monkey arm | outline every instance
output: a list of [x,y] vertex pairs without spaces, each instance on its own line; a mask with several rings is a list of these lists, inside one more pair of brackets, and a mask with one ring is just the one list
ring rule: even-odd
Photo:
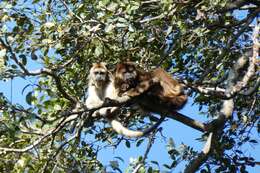
[[104,99],[104,103],[103,106],[115,105],[119,105],[119,104],[128,102],[128,101],[132,98],[126,95],[124,96],[119,97],[112,99],[107,97]]
[[131,88],[131,89],[121,95],[122,96],[117,96],[117,97],[112,99],[108,97],[105,98],[104,103],[106,105],[113,104],[124,103],[128,102],[131,98],[136,97],[147,91],[150,87],[160,83],[159,78],[155,77],[152,78],[141,82],[134,88]]
[[122,100],[128,98],[124,96],[134,97],[138,96],[145,92],[153,86],[157,84],[160,84],[159,78],[157,77],[152,77],[151,79],[147,80],[145,80],[141,82],[134,88],[132,88],[126,92],[122,94],[123,95],[121,96],[126,98],[122,98]]

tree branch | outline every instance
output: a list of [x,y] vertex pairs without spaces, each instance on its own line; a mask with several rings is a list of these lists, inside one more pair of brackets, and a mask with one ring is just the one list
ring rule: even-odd
[[[228,99],[230,100],[225,100],[223,103],[222,109],[220,110],[219,115],[217,119],[218,123],[215,124],[214,131],[210,134],[203,150],[195,159],[191,161],[185,169],[184,173],[192,173],[197,171],[200,167],[207,159],[209,156],[212,149],[211,144],[212,138],[212,134],[215,141],[221,133],[217,136],[217,132],[218,132],[222,131],[226,122],[232,115],[234,108],[234,103],[233,99]],[[244,66],[245,65],[245,61],[243,57],[239,58],[238,63],[235,63],[230,71],[228,76],[227,83],[226,94],[230,94],[234,90],[235,82],[236,84],[238,70]],[[253,69],[255,61],[254,59],[258,56],[258,53],[259,47],[255,45],[257,45],[256,41],[254,41],[253,50],[254,52],[252,57],[250,61],[251,64],[249,65],[248,70],[243,79],[244,82],[247,83],[251,76],[254,71]],[[258,23],[255,27],[253,34],[253,40],[257,40],[260,25],[259,27]]]
[[71,15],[76,17],[82,24],[83,22],[83,20],[78,16],[74,13],[73,12],[68,6],[64,0],[59,0],[65,7],[69,12],[70,15],[71,13]]
[[185,167],[184,173],[193,173],[197,170],[198,170],[201,165],[207,160],[209,152],[210,152],[212,140],[213,133],[211,132],[209,135],[207,140],[202,151],[197,157],[198,158],[193,159],[186,168]]
[[260,78],[258,77],[257,81],[256,81],[254,86],[250,88],[243,92],[240,92],[241,95],[250,96],[251,95],[259,88],[260,84]]
[[144,19],[140,21],[141,24],[153,21],[154,20],[161,19],[165,16],[162,14],[161,14],[158,16],[152,17]]
[[156,133],[156,131],[152,133],[149,137],[149,139],[146,150],[142,159],[140,162],[135,168],[132,173],[138,173],[138,170],[144,165],[145,161],[147,158],[153,144],[155,139],[155,137],[154,137]]
[[[71,101],[71,102],[75,104],[77,103],[77,99],[68,94],[63,87],[61,81],[59,77],[55,74],[53,69],[50,69],[44,68],[33,71],[29,71],[18,59],[13,51],[11,47],[7,41],[6,39],[5,43],[0,37],[0,41],[3,46],[9,51],[11,55],[11,59],[19,66],[25,75],[30,76],[36,76],[45,74],[52,77],[54,80],[56,84],[57,88],[62,95],[67,99]],[[71,61],[67,62],[70,63],[71,63]],[[67,63],[63,64],[66,65],[67,65]]]
[[170,115],[165,115],[169,118],[173,119],[182,123],[188,126],[201,132],[205,132],[207,128],[206,129],[206,124],[202,123],[187,116],[178,112],[172,112],[172,114]]
[[238,0],[230,2],[225,5],[225,8],[218,10],[217,9],[217,13],[222,13],[234,10],[239,8],[247,4],[249,4],[251,3],[247,0]]
[[[206,129],[206,124],[204,124],[200,122],[182,114],[178,112],[173,112],[169,115],[164,115],[167,117],[173,119],[182,123],[190,127],[202,132],[205,132],[207,128]],[[107,107],[120,107],[126,105],[127,105],[131,102],[133,98],[129,98],[129,99],[123,101],[125,102],[118,102],[115,100],[110,100],[104,103],[103,104],[103,105],[90,109],[85,108],[78,110],[71,111],[65,112],[64,111],[63,116],[66,116],[74,114],[80,114],[86,112],[87,112],[90,114],[91,114],[97,110]]]
[[49,137],[60,131],[67,123],[74,120],[78,118],[79,115],[74,115],[67,117],[62,120],[53,130],[51,130],[45,134],[45,135],[39,138],[30,145],[26,147],[21,149],[13,148],[6,148],[0,147],[0,154],[3,154],[7,152],[11,152],[22,153],[26,152],[36,147],[44,141],[42,140],[44,140]]
[[[234,93],[238,93],[239,92],[247,85],[249,81],[255,73],[255,70],[256,60],[259,55],[259,45],[258,38],[259,28],[260,26],[256,25],[256,26],[253,32],[253,55],[251,56],[249,56],[249,66],[246,73],[241,81],[237,82],[238,83],[231,88],[228,96],[230,95],[234,95]],[[244,66],[245,62],[243,59],[239,59],[238,64],[236,68],[236,71]]]

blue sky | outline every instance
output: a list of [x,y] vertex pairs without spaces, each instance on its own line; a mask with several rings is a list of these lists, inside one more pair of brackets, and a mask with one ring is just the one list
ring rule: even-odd
[[[148,156],[147,161],[156,161],[160,163],[160,168],[163,168],[162,164],[170,164],[170,158],[167,152],[166,146],[167,142],[170,137],[174,140],[176,148],[179,148],[182,143],[189,145],[196,150],[200,151],[203,147],[204,143],[197,140],[196,139],[201,137],[202,133],[191,128],[183,124],[173,120],[168,119],[168,120],[160,125],[163,127],[163,135],[167,138],[164,140],[158,133],[154,144]],[[120,164],[120,168],[125,169],[129,163],[129,158],[136,158],[139,156],[143,156],[147,145],[147,139],[146,141],[139,146],[140,147],[135,147],[135,143],[131,143],[131,148],[126,148],[124,141],[119,145],[117,149],[109,148],[104,149],[99,152],[98,158],[104,165],[108,165],[110,160],[113,160],[114,157],[120,157],[124,159],[124,163],[118,160]],[[29,89],[23,93],[25,95],[21,95],[23,88],[30,82],[21,78],[16,78],[18,79],[13,80],[13,103],[18,103],[26,106],[25,96]],[[192,105],[192,98],[190,98],[187,104],[180,112],[194,119],[201,121],[207,121],[207,118],[199,113],[197,106]],[[258,162],[260,159],[260,149],[259,145],[254,146],[246,145],[243,150],[247,153],[251,153],[253,157],[255,157]],[[0,81],[0,92],[3,92],[10,100],[11,94],[11,80],[4,82]],[[171,171],[175,172],[180,172],[183,170],[186,163],[182,163],[175,169]],[[249,173],[259,173],[260,167],[249,168]],[[34,67],[31,63],[30,67],[34,69],[39,67],[38,65]],[[256,131],[254,131],[254,136],[258,135]],[[30,79],[29,81],[34,82],[34,79]],[[155,163],[150,166],[156,167]],[[161,170],[166,170],[165,168]]]
[[[171,137],[174,141],[177,148],[183,143],[191,146],[196,150],[200,151],[204,144],[196,140],[197,138],[201,137],[201,133],[185,125],[173,120],[168,120],[161,125],[163,128],[163,135],[167,137],[165,141],[159,134],[149,154],[147,161],[154,160],[160,162],[160,168],[163,168],[161,163],[166,163],[170,164],[170,158],[167,152],[166,148],[167,140]],[[146,147],[147,141],[143,143],[139,147],[135,147],[135,143],[131,145],[132,147],[128,149],[125,145],[123,141],[117,149],[109,148],[101,151],[98,156],[98,159],[101,160],[104,165],[108,165],[110,160],[117,156],[121,157],[126,161],[122,164],[119,160],[120,166],[124,170],[129,163],[129,157],[136,158],[144,154]],[[36,82],[34,78],[27,78],[27,80],[20,78],[16,78],[18,79],[13,80],[13,94],[12,92],[13,98],[12,102],[21,104],[26,106],[25,98],[26,90],[23,95],[21,94],[23,89],[27,84]],[[197,120],[202,121],[206,121],[209,120],[199,113],[197,105],[192,106],[192,98],[190,98],[188,104],[180,111],[190,117]],[[254,158],[258,161],[260,161],[260,149],[259,145],[255,146],[246,145],[243,150],[247,153],[251,153]],[[11,98],[11,80],[4,82],[0,80],[0,92],[3,92],[7,98]],[[241,19],[245,17],[246,12],[235,11],[234,13],[237,18]],[[260,166],[248,169],[250,173],[260,173]],[[41,66],[30,61],[29,60],[29,65],[30,69],[36,69]],[[183,170],[185,163],[181,163],[173,172],[179,172]],[[257,132],[254,130],[254,136],[258,136]],[[155,165],[152,166],[156,167]]]

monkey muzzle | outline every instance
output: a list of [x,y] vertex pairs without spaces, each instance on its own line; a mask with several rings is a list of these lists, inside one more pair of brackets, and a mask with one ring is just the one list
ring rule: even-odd
[[95,80],[98,81],[105,81],[107,77],[105,76],[107,75],[101,72],[95,72]]
[[136,73],[130,72],[128,72],[124,74],[124,80],[127,81],[128,81],[132,80],[136,78]]

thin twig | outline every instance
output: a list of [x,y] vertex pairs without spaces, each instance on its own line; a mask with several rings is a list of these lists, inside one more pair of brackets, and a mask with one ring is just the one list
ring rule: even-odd
[[83,20],[78,16],[74,13],[73,12],[68,6],[65,1],[61,0],[60,1],[65,7],[69,12],[69,14],[73,15],[74,16],[82,23],[83,23]]
[[153,144],[155,139],[155,135],[157,131],[154,131],[149,137],[149,139],[146,150],[142,159],[135,168],[132,173],[137,173],[140,168],[144,165],[145,161],[147,158]]
[[63,119],[53,130],[51,130],[48,132],[43,136],[39,138],[30,145],[26,147],[21,149],[13,148],[6,148],[0,147],[0,151],[1,155],[3,153],[10,152],[23,153],[28,151],[34,148],[39,145],[39,144],[43,142],[43,140],[44,140],[49,137],[60,131],[67,123],[78,118],[78,115],[73,115]]

